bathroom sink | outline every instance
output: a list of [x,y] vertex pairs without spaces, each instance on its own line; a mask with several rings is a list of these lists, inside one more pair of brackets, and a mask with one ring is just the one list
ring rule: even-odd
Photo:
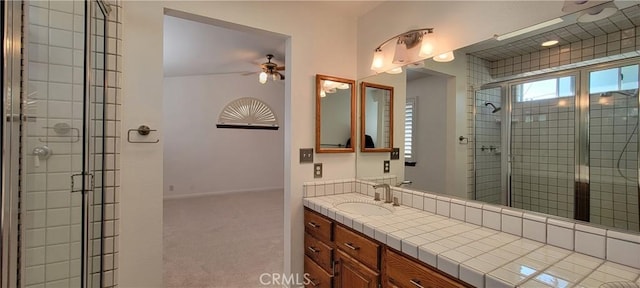
[[390,208],[382,206],[381,204],[372,203],[364,202],[344,202],[335,205],[336,208],[342,211],[350,213],[365,216],[374,216],[387,215],[393,212]]

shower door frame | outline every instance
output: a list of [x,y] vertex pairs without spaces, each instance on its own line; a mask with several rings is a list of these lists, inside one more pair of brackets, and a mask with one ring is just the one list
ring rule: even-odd
[[13,123],[17,120],[20,124],[20,108],[9,104],[19,102],[21,91],[21,67],[22,9],[22,3],[18,1],[2,1],[2,8],[2,68],[2,97],[0,103],[3,114],[1,118],[0,133],[2,149],[1,159],[2,163],[2,178],[0,178],[0,187],[1,191],[0,200],[0,252],[1,256],[0,269],[0,287],[14,287],[17,281],[19,265],[18,260],[18,228],[19,180],[19,168],[18,163],[20,155],[19,146],[19,140],[20,126]]
[[[478,189],[477,176],[476,154],[478,139],[476,131],[477,127],[477,107],[475,104],[477,101],[478,92],[490,89],[499,88],[502,101],[502,111],[510,111],[511,107],[504,101],[507,87],[499,83],[494,83],[490,84],[484,85],[479,89],[475,89],[473,93],[473,134],[473,163],[473,178],[474,184],[473,199],[477,200],[478,196],[477,193]],[[511,206],[510,192],[508,190],[510,187],[510,168],[507,167],[510,165],[510,158],[503,153],[500,155],[501,171],[501,205]],[[502,151],[510,151],[510,142],[507,138],[507,132],[511,128],[510,121],[506,121],[505,116],[501,113],[500,120],[507,124],[501,126],[501,146],[503,147]]]
[[[2,83],[2,98],[0,103],[3,114],[0,127],[0,142],[2,146],[1,162],[2,178],[0,178],[0,272],[0,288],[16,287],[20,281],[24,287],[19,271],[24,268],[24,263],[19,260],[22,247],[19,242],[21,231],[18,216],[20,212],[20,182],[25,181],[20,169],[21,158],[24,154],[22,146],[21,133],[23,122],[27,119],[23,110],[23,79],[27,74],[27,65],[22,66],[23,57],[28,60],[28,50],[23,50],[23,28],[27,20],[25,5],[23,1],[2,1],[0,12],[2,16],[2,65],[1,69]],[[95,153],[91,145],[91,122],[97,120],[102,121],[102,131],[101,140],[92,140],[101,142],[102,150],[100,154],[102,158],[101,165],[103,181],[105,176],[105,140],[106,122],[103,117],[106,113],[107,81],[106,65],[108,25],[107,20],[111,6],[102,0],[85,0],[84,67],[83,96],[82,157],[82,170],[81,175],[82,213],[81,283],[82,287],[89,287],[92,271],[89,270],[89,257],[99,257],[100,286],[103,284],[104,226],[104,190],[102,194],[101,205],[100,233],[101,243],[98,256],[92,256],[89,250],[93,226],[89,221],[93,214],[94,193],[93,166]],[[103,84],[102,110],[95,113],[102,113],[102,118],[96,120],[90,109],[90,95],[94,81],[93,72],[92,30],[93,10],[102,11],[104,19]],[[70,187],[69,193],[73,193],[74,187]]]
[[[624,59],[572,68],[566,70],[541,74],[486,84],[474,91],[473,104],[473,122],[474,140],[473,159],[474,181],[474,198],[477,189],[475,185],[476,175],[476,132],[475,134],[477,113],[476,101],[477,91],[501,87],[502,107],[506,114],[501,117],[505,123],[502,128],[502,145],[508,153],[503,153],[501,161],[503,174],[506,178],[501,189],[507,195],[502,195],[506,202],[506,206],[512,206],[511,199],[512,192],[511,179],[512,162],[513,156],[511,152],[512,135],[511,128],[513,101],[513,87],[519,84],[540,80],[570,76],[575,77],[574,121],[574,160],[575,164],[574,179],[574,204],[573,219],[590,222],[590,158],[589,143],[590,139],[589,122],[590,105],[589,88],[590,72],[611,68],[633,65],[640,65],[640,56]],[[638,176],[638,192],[640,196],[640,153],[638,153],[638,165],[636,169]],[[640,109],[640,97],[638,97],[638,106]],[[638,141],[638,151],[640,151],[640,141]]]

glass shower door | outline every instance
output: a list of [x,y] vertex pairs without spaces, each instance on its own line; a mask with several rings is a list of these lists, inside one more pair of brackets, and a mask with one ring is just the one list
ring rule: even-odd
[[103,102],[105,58],[104,52],[105,34],[104,14],[96,2],[74,1],[34,1],[25,3],[28,34],[24,37],[26,53],[22,56],[27,66],[25,83],[21,103],[21,137],[15,138],[20,144],[21,195],[20,200],[20,263],[17,280],[19,287],[55,286],[70,287],[100,287],[102,271],[102,192],[101,187],[102,173],[104,109]]
[[638,180],[638,85],[639,65],[633,64],[588,71],[589,107],[589,174],[590,186],[589,211],[590,222],[630,230],[639,231]]
[[502,183],[506,183],[503,178],[502,159],[501,155],[502,147],[502,119],[503,111],[502,106],[503,100],[501,87],[494,87],[476,91],[475,96],[475,113],[474,128],[475,132],[474,151],[474,157],[475,173],[474,177],[475,193],[475,200],[496,204],[506,204],[506,197]]
[[510,152],[511,168],[511,206],[518,208],[572,218],[574,213],[575,165],[576,138],[575,134],[576,96],[576,76],[569,75],[525,82],[511,86],[511,125],[510,134],[511,148]]

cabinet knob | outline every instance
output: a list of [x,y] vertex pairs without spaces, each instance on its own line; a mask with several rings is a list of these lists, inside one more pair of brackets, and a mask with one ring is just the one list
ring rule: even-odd
[[321,226],[313,222],[308,222],[308,225],[314,228],[318,228]]

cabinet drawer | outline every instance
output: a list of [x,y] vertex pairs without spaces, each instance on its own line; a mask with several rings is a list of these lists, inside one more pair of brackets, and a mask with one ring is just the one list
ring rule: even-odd
[[339,248],[352,257],[369,267],[375,270],[379,270],[379,265],[378,265],[380,246],[376,243],[366,238],[348,230],[346,228],[336,225],[335,229],[334,242],[336,247]]
[[385,270],[388,283],[394,285],[390,287],[414,288],[427,287],[440,287],[444,288],[455,287],[468,287],[463,284],[447,277],[439,272],[428,267],[419,264],[412,260],[408,259],[392,250],[386,249],[385,266]]
[[305,256],[304,263],[304,271],[308,274],[305,278],[305,282],[304,286],[312,288],[331,288],[333,283],[333,277],[319,266],[312,260],[307,256]]
[[304,213],[305,231],[313,236],[318,239],[325,242],[331,242],[332,238],[332,228],[333,222],[330,220],[312,211],[305,209]]
[[333,253],[333,248],[319,240],[307,233],[305,233],[304,244],[305,242],[305,254],[313,260],[327,272],[332,273]]

